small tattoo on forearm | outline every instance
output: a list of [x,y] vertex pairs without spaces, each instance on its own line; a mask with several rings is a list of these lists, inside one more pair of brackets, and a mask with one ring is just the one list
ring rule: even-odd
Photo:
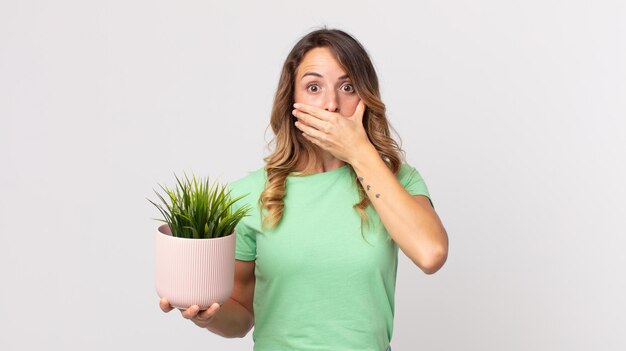
[[[357,179],[362,182],[364,179],[363,177],[359,176],[358,175]],[[369,191],[371,187],[370,185],[366,185],[366,190]],[[374,197],[379,198],[380,196],[380,194],[378,193],[374,195],[376,196]]]

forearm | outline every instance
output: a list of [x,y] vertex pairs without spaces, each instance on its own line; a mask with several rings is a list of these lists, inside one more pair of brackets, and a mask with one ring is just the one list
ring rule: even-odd
[[210,322],[206,329],[218,335],[228,338],[240,338],[245,336],[251,329],[254,324],[254,320],[253,317],[247,309],[233,299],[229,298],[223,305],[221,305],[218,311]]
[[402,186],[391,171],[387,167],[373,147],[360,153],[358,159],[351,160],[353,167],[373,206],[391,237],[408,257],[419,267],[426,272],[431,273],[437,270],[444,262],[447,250],[447,234],[437,215],[429,204],[418,203]]

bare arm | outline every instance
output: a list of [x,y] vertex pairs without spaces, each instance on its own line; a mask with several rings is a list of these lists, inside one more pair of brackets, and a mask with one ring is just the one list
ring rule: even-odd
[[426,196],[422,195],[410,195],[387,167],[373,146],[358,154],[360,158],[351,161],[358,179],[367,190],[366,193],[389,234],[403,252],[426,274],[433,274],[441,268],[447,259],[448,251],[448,235],[439,217]]

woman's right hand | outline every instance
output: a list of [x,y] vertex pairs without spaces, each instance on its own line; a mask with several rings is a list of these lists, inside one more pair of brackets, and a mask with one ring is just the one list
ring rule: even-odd
[[[220,306],[216,301],[208,309],[200,311],[199,306],[197,305],[193,305],[186,309],[179,309],[183,317],[190,320],[198,326],[204,328],[211,324],[217,312],[219,312]],[[174,309],[170,304],[168,300],[164,298],[161,298],[160,303],[160,307],[163,312],[167,313]]]

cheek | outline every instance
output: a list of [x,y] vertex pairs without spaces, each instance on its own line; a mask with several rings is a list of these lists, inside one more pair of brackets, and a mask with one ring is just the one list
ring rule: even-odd
[[297,103],[305,103],[305,95],[297,86],[294,90],[294,101]]
[[320,98],[321,94],[315,95],[305,93],[307,92],[296,88],[294,92],[294,101],[298,103],[301,103],[318,107],[321,107],[321,103],[322,101]]
[[342,115],[345,116],[352,116],[354,113],[358,105],[359,101],[359,100],[358,96],[354,95],[355,96],[345,97],[340,103],[340,110]]
[[294,101],[297,102],[301,102],[302,98],[302,93],[296,88],[295,88],[293,93]]

